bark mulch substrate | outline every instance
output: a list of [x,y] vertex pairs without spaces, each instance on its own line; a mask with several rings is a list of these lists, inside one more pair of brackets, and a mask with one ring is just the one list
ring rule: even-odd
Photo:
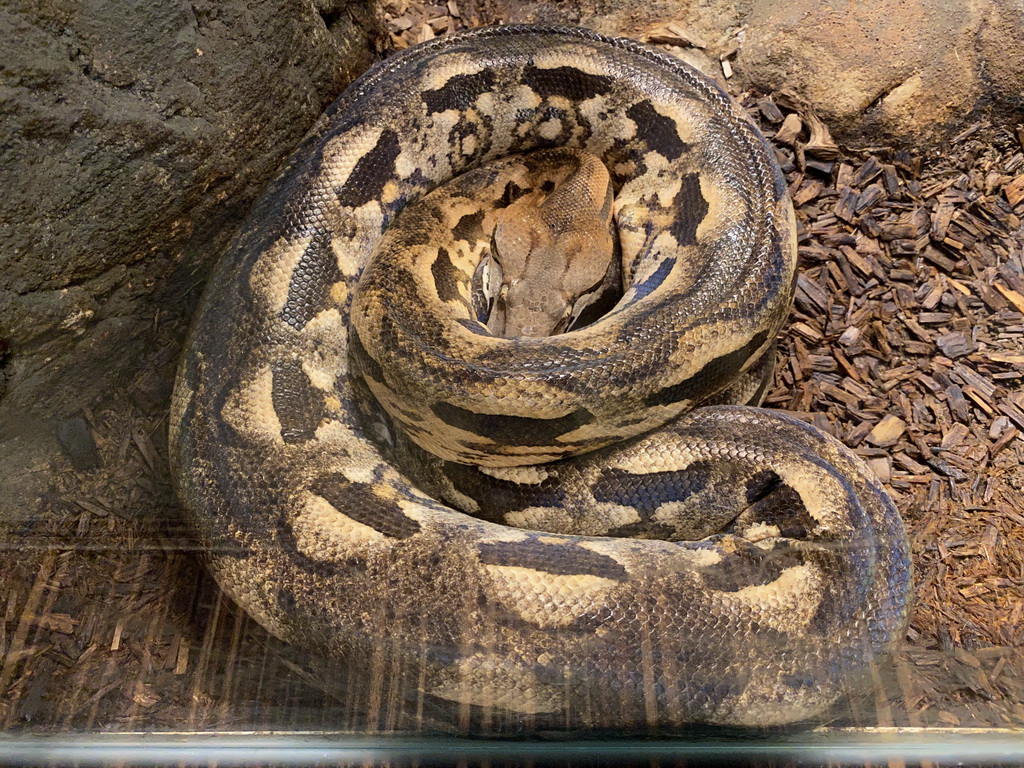
[[[944,151],[922,156],[881,147],[837,149],[824,127],[789,94],[747,99],[746,103],[774,140],[798,210],[802,269],[793,316],[781,343],[779,368],[767,404],[801,415],[853,447],[885,482],[909,526],[914,555],[916,600],[905,647],[892,674],[880,675],[874,698],[843,716],[853,725],[1024,726],[1024,262],[1024,131],[979,124],[962,133]],[[225,599],[199,565],[194,547],[180,529],[165,462],[166,396],[183,330],[154,320],[153,344],[167,349],[164,368],[147,371],[104,411],[84,414],[103,462],[99,468],[60,475],[37,523],[15,533],[0,574],[0,731],[179,730],[262,728],[370,730],[421,729],[437,725],[430,710],[403,709],[397,696],[367,676],[323,664],[270,637]],[[397,43],[406,44],[460,25],[453,0],[444,8],[405,3],[391,6],[390,20]]]

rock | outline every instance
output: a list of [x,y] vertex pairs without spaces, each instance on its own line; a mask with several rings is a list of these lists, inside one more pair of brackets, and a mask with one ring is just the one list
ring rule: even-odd
[[[817,0],[705,0],[697,4],[678,0],[658,0],[639,6],[626,0],[553,4],[538,0],[514,0],[510,3],[492,1],[506,21],[541,21],[582,24],[605,32],[669,43],[665,48],[724,83],[723,63],[734,73],[728,83],[733,91],[789,89],[797,95],[806,109],[822,118],[842,140],[878,143],[879,137],[917,143],[951,137],[980,107],[991,106],[999,114],[1020,116],[1020,95],[1024,90],[1024,6],[1015,0],[966,0],[954,4],[943,0],[864,0],[842,3],[822,3]],[[666,34],[670,26],[683,33]],[[694,48],[694,39],[706,44]]]
[[71,415],[122,390],[156,412],[165,411],[185,325],[207,273],[258,193],[323,110],[373,60],[384,32],[372,0],[171,0],[149,3],[126,0],[15,0],[0,7],[0,116],[0,189],[0,481],[4,499],[0,525],[26,520],[35,514],[55,472],[96,467],[99,457],[85,422]]
[[0,349],[6,349],[0,405],[0,427],[25,411],[46,418],[65,416],[108,395],[113,387],[145,370],[155,329],[190,312],[205,275],[258,192],[322,111],[373,59],[383,31],[371,0],[211,0],[144,3],[128,0],[16,1],[0,8],[0,38],[5,55],[0,75],[0,115],[4,115],[0,160]]
[[888,447],[894,445],[906,430],[907,423],[899,418],[891,414],[887,414],[876,424],[868,434],[866,438],[868,442],[878,447]]
[[1016,104],[1016,115],[1019,123],[1021,114],[1021,95],[1024,91],[1024,5],[1018,0],[995,0],[977,5],[978,24],[977,50],[984,67],[984,78],[987,87],[991,89],[990,97],[995,101]]
[[[969,0],[953,4],[940,0],[869,0],[845,4],[824,4],[814,0],[764,1],[752,3],[743,55],[737,59],[737,69],[747,82],[769,88],[789,87],[799,93],[820,116],[845,137],[862,136],[877,140],[879,132],[911,140],[949,134],[987,94],[983,76],[989,64],[976,39],[987,15],[996,11],[1005,0]],[[1016,49],[1018,58],[1024,56],[1024,45],[1018,28],[1016,36],[1007,36],[1003,42],[1006,53]],[[1017,78],[1017,90],[1024,86],[1024,78]]]
[[102,462],[96,443],[89,425],[82,414],[77,414],[62,420],[57,424],[57,440],[63,452],[76,470],[89,470],[99,467]]
[[9,420],[0,434],[0,486],[3,496],[3,503],[0,507],[0,540],[4,540],[4,534],[12,528],[28,522],[37,516],[41,503],[52,481],[55,466],[66,468],[57,442],[53,425],[27,417]]

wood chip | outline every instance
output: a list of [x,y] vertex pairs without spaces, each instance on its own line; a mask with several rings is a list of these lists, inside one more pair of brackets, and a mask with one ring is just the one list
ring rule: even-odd
[[784,120],[784,116],[774,101],[769,97],[765,97],[757,100],[757,105],[762,115],[769,123],[776,124],[780,123]]
[[906,422],[896,416],[889,414],[876,424],[866,437],[867,441],[878,447],[887,447],[895,444],[900,437],[904,434],[907,426]]
[[659,26],[647,33],[644,37],[646,41],[658,44],[664,44],[702,49],[707,47],[706,41],[694,32],[673,21],[665,25]]
[[853,223],[856,213],[856,208],[859,196],[857,192],[851,187],[845,187],[840,190],[839,198],[836,203],[834,209],[835,215],[840,219],[848,223]]
[[885,457],[880,457],[876,458],[870,458],[866,460],[867,465],[882,483],[889,483],[892,477],[891,464],[890,460]]
[[988,359],[993,362],[1010,364],[1013,365],[1024,365],[1024,353],[1020,354],[1010,354],[997,352],[993,352],[988,355]]
[[1024,313],[1024,294],[1010,288],[1007,288],[995,282],[995,288],[1009,301],[1014,305],[1019,312]]
[[1004,191],[1007,199],[1012,208],[1016,208],[1024,199],[1024,173],[1005,186]]
[[823,160],[833,160],[839,157],[840,153],[839,149],[833,140],[829,130],[825,123],[812,113],[806,113],[805,120],[811,133],[804,149],[807,155]]
[[963,333],[956,331],[939,336],[935,341],[945,356],[953,359],[967,355],[974,351],[976,347]]
[[787,115],[774,138],[777,141],[787,145],[792,146],[796,143],[803,128],[803,124],[799,116],[795,112]]

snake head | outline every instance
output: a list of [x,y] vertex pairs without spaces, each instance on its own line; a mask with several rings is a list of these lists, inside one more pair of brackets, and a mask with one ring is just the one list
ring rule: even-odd
[[605,222],[595,222],[595,226],[559,232],[553,230],[536,206],[509,206],[498,220],[492,239],[492,270],[500,271],[500,287],[487,325],[493,334],[508,337],[545,337],[565,332],[604,285],[614,253],[612,238]]

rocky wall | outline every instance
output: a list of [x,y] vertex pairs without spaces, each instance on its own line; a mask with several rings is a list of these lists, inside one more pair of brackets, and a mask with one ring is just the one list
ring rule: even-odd
[[54,450],[58,424],[68,433],[70,417],[122,387],[143,384],[138,395],[159,405],[169,393],[169,377],[147,380],[143,372],[177,353],[178,346],[157,344],[163,327],[177,327],[194,305],[208,271],[256,195],[324,108],[380,54],[384,31],[373,0],[216,0],[141,2],[130,0],[15,0],[0,7],[0,319],[0,485],[6,489],[33,481]]

